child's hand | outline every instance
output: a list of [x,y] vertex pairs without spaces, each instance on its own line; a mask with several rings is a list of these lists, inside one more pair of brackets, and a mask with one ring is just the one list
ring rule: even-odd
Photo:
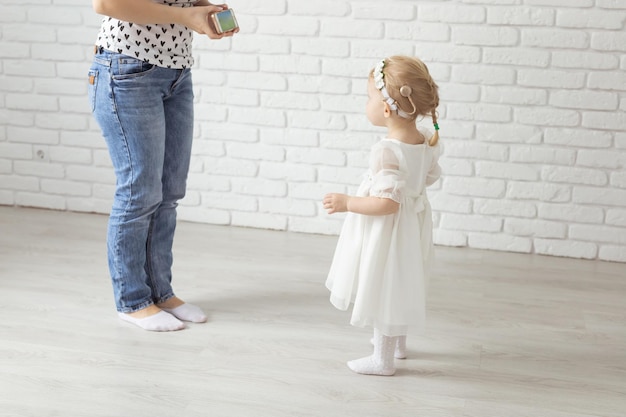
[[325,195],[323,201],[323,207],[327,210],[328,214],[332,214],[338,212],[346,212],[349,196],[344,194],[334,193],[330,193]]

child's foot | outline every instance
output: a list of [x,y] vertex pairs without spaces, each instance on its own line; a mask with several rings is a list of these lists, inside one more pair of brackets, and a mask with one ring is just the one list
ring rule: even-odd
[[[397,340],[395,349],[394,353],[394,357],[397,359],[406,359],[407,355],[406,350],[406,336],[399,336]],[[370,338],[370,343],[373,344],[374,342],[373,337],[371,340]]]
[[373,375],[390,376],[395,374],[396,370],[394,363],[394,353],[397,343],[398,337],[391,337],[383,335],[378,329],[374,329],[374,336],[372,340],[374,347],[374,353],[370,356],[348,362],[347,365],[353,371],[360,374]]
[[395,367],[386,367],[372,355],[367,357],[347,362],[348,367],[353,371],[360,374],[371,375],[389,376],[394,375],[396,371]]
[[394,355],[395,359],[406,359],[407,355],[406,348],[406,336],[399,336],[397,339]]
[[175,331],[185,328],[185,324],[167,312],[160,310],[157,313],[145,316],[144,312],[141,311],[134,314],[118,313],[118,316],[123,320],[129,322],[138,326],[145,330],[152,331]]

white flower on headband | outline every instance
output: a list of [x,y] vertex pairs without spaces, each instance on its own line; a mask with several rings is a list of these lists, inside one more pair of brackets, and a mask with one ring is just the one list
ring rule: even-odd
[[[385,102],[389,105],[390,109],[394,111],[401,117],[409,119],[412,116],[400,109],[396,101],[389,94],[385,85],[383,69],[385,65],[385,60],[383,59],[377,63],[373,71],[373,75],[375,86],[381,93],[383,97]],[[409,86],[403,86],[400,92],[403,97],[407,97],[411,94]],[[407,92],[407,88],[409,93],[405,96],[403,92]]]
[[374,77],[375,87],[380,90],[385,87],[383,69],[385,64],[384,59],[376,64],[373,74]]

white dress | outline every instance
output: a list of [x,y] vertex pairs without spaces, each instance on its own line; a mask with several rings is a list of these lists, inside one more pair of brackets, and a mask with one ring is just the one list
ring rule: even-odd
[[[425,306],[429,264],[432,256],[432,215],[425,189],[440,177],[440,168],[438,164],[439,145],[431,146],[427,143],[416,145],[407,144],[391,138],[384,138],[372,147],[368,171],[357,192],[357,196],[373,196],[393,199],[401,205],[395,214],[375,216],[348,213],[342,228],[326,283],[326,287],[331,291],[330,300],[337,309],[346,310],[353,303],[351,324],[360,327],[372,326],[388,336],[394,337],[422,331],[425,319]],[[430,131],[419,129],[425,138],[431,138]]]

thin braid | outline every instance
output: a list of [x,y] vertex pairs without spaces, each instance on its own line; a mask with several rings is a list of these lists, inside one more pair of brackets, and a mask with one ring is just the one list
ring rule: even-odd
[[436,111],[437,110],[433,108],[431,111],[431,115],[434,127],[435,127],[435,131],[432,137],[429,142],[429,146],[433,146],[437,144],[439,140],[439,132],[438,134],[439,129],[437,116]]
[[435,130],[433,135],[429,142],[430,145],[433,146],[437,144],[439,140],[439,132],[438,119],[436,110],[439,104],[437,92],[437,88],[432,77],[428,77],[428,83],[432,91],[434,92],[433,97],[436,97],[436,101],[433,108],[431,110],[431,114],[432,120]]

